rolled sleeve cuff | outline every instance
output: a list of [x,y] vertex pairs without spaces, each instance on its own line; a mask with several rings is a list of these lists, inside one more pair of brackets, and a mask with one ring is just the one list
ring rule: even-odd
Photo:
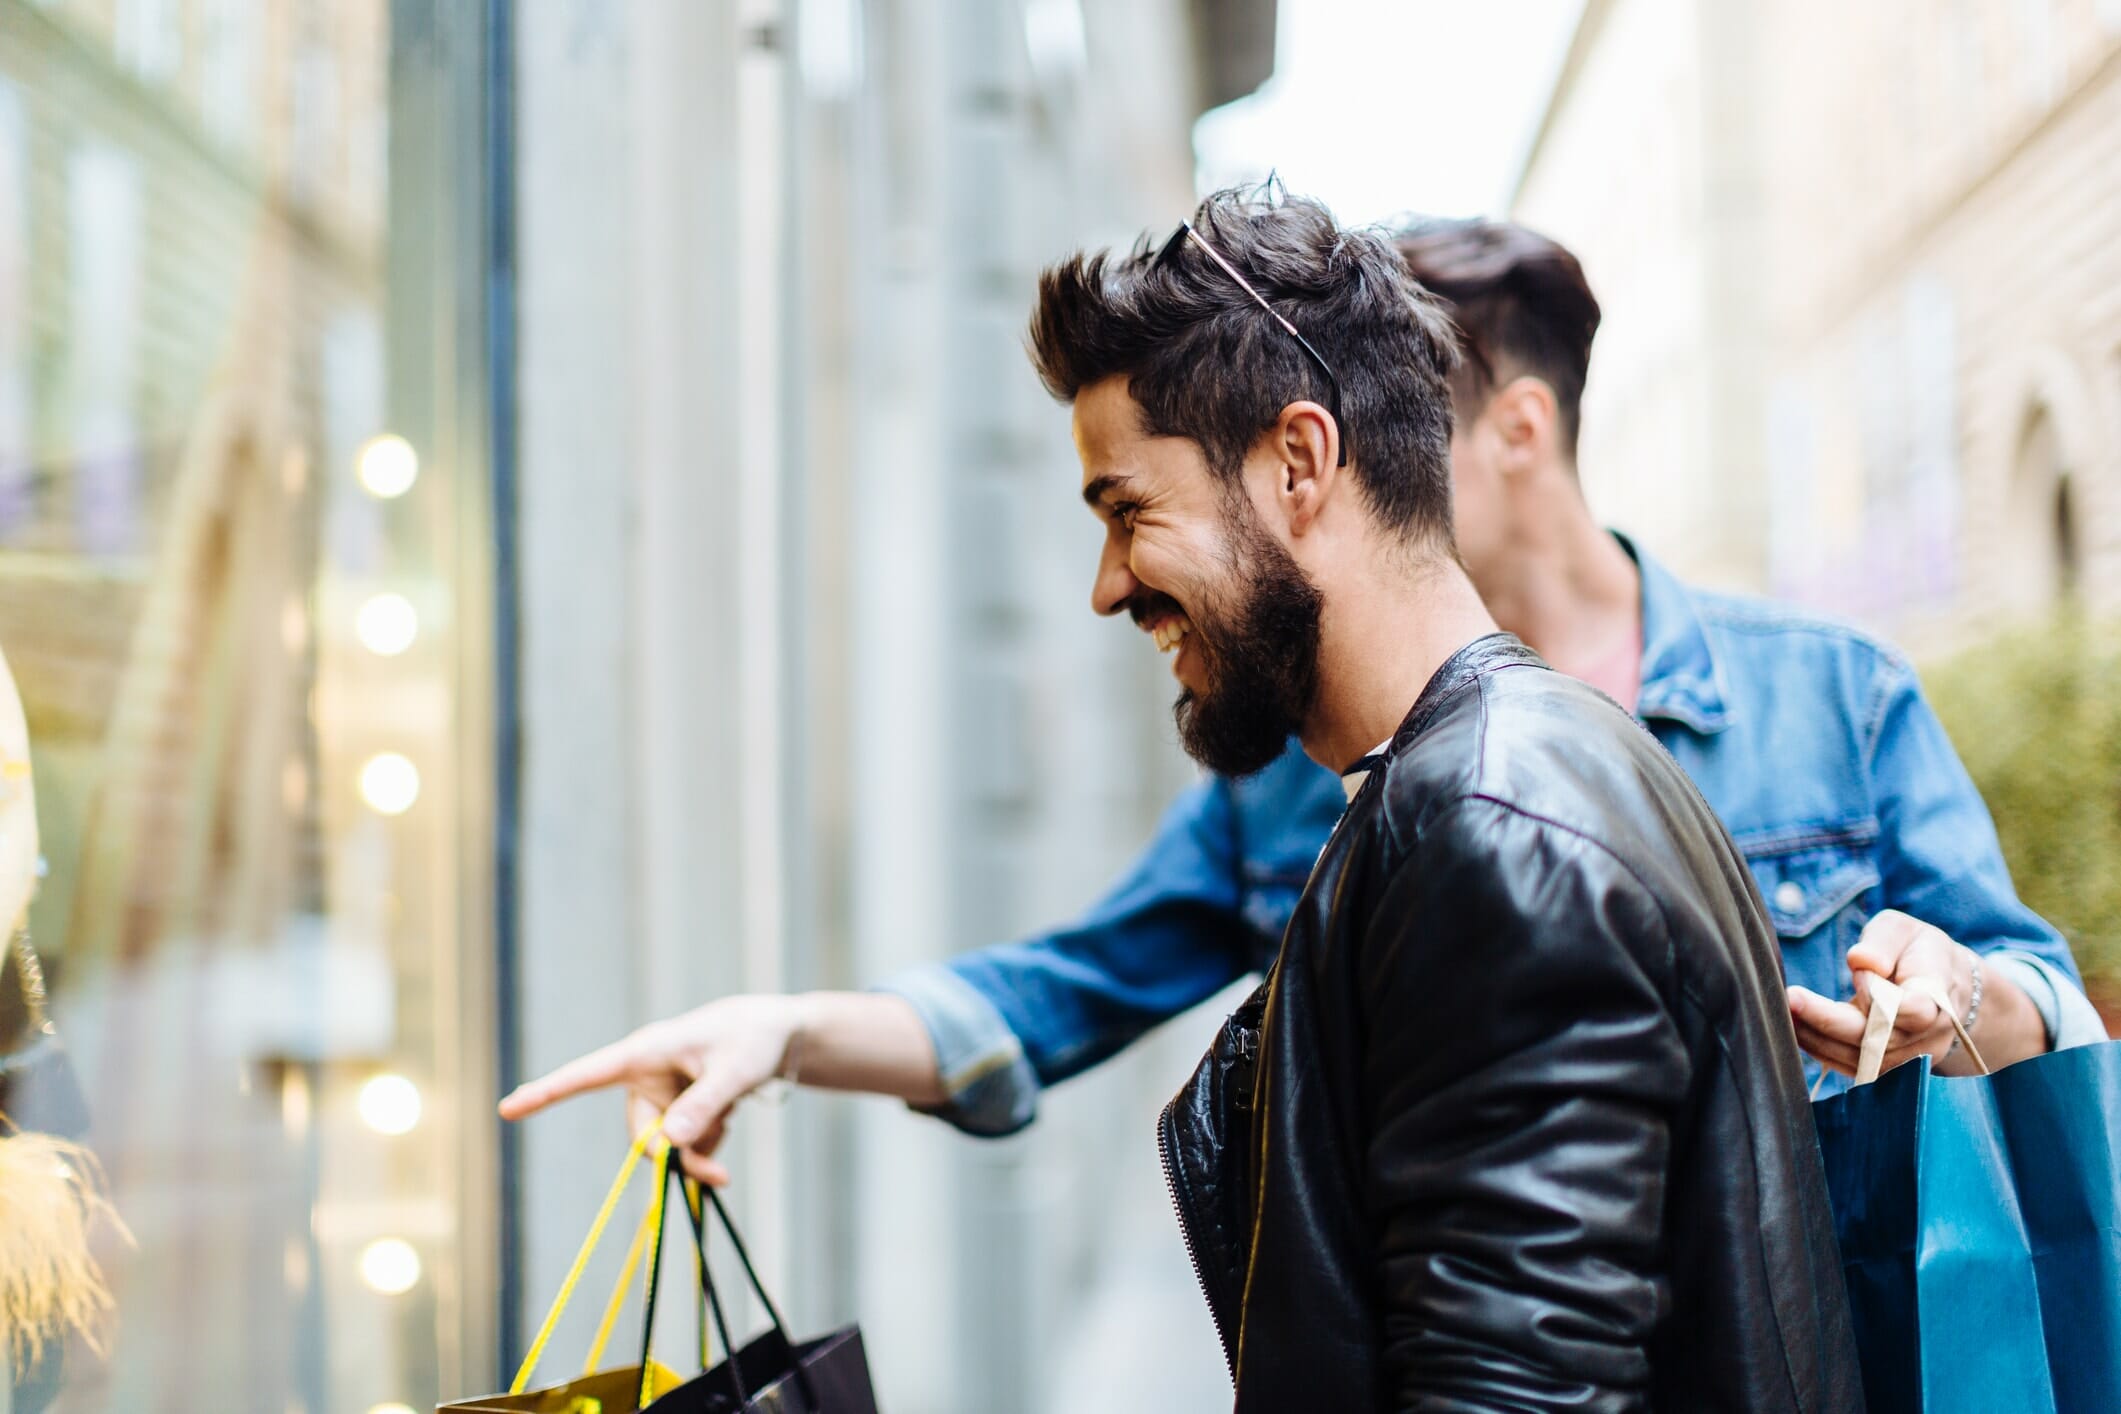
[[2026,994],[2043,1018],[2051,1052],[2108,1040],[2104,1023],[2090,1001],[2068,975],[2043,958],[2025,952],[2001,951],[1985,955],[1982,962],[1992,970],[2007,976]]
[[943,1119],[966,1133],[983,1137],[1000,1137],[1028,1126],[1036,1112],[1040,1084],[1019,1040],[997,1007],[973,985],[944,964],[932,964],[905,971],[883,982],[875,990],[900,997],[913,1007],[930,1035],[946,1100],[939,1107],[912,1106]]

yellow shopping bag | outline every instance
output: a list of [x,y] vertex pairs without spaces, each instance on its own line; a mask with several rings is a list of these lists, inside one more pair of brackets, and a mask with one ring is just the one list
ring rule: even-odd
[[[667,1199],[670,1148],[653,1126],[635,1141],[508,1392],[437,1406],[437,1414],[499,1414],[503,1410],[534,1414],[635,1414],[660,1395],[684,1383],[684,1377],[651,1359],[648,1347],[653,1328]],[[654,1190],[598,1329],[581,1376],[565,1384],[534,1390],[528,1388],[532,1375],[641,1159],[653,1149]],[[627,1290],[645,1254],[648,1261],[641,1360],[633,1366],[596,1370],[617,1321]]]

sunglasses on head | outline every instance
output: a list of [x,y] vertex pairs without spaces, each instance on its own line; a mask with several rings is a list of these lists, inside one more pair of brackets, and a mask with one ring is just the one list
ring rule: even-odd
[[1337,465],[1344,467],[1347,462],[1345,435],[1341,422],[1341,388],[1337,377],[1325,359],[1291,323],[1271,306],[1234,266],[1187,221],[1182,222],[1160,249],[1153,264],[1158,267],[1171,259],[1188,239],[1196,245],[1281,327],[1292,337],[1325,377],[1329,386],[1329,408],[1337,430],[1341,431]]

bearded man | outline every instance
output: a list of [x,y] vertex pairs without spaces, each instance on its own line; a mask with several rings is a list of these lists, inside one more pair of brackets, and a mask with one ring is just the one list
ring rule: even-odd
[[[1161,1124],[1160,1143],[1195,1263],[1230,1358],[1238,1409],[1859,1410],[1862,1403],[1838,1259],[1772,928],[1738,851],[1675,762],[1617,705],[1497,630],[1460,561],[1452,524],[1452,328],[1388,244],[1299,199],[1224,193],[1163,243],[1065,261],[1043,275],[1030,331],[1034,362],[1052,393],[1072,405],[1086,500],[1106,527],[1092,605],[1130,618],[1173,654],[1183,744],[1222,777],[1287,776],[1286,740],[1340,776],[1350,804],[1301,891],[1266,982],[1230,1021]],[[775,1072],[815,1086],[891,1093],[958,1119],[968,1097],[1027,1067],[1022,1053],[981,1044],[980,1008],[917,1006],[880,993],[724,998],[566,1065],[508,1098],[511,1118],[606,1084],[629,1087],[637,1123],[658,1112],[696,1175],[727,1178],[712,1154],[735,1101]],[[1229,852],[1205,827],[1159,843],[1158,861],[1197,847],[1201,888],[1156,891],[1136,933],[1081,925],[1100,945],[1096,1003],[1128,1014],[1178,1011],[1193,973],[1241,971],[1217,936]],[[1022,994],[1040,1029],[1091,1034],[1052,1063],[1081,1069],[1135,1034],[1062,986]],[[1313,819],[1303,812],[1256,821],[1292,860]],[[993,1129],[1029,1116],[1013,1101]]]
[[1311,874],[1272,969],[1163,1117],[1160,1140],[1189,1244],[1231,1359],[1238,1409],[1845,1410],[1862,1404],[1839,1267],[1772,927],[1737,849],[1676,763],[1619,706],[1499,632],[1456,555],[1451,514],[1451,326],[1382,238],[1339,229],[1324,207],[1298,198],[1224,193],[1164,243],[1069,259],[1043,273],[1030,329],[1033,360],[1052,394],[1072,405],[1085,499],[1106,525],[1092,605],[1173,643],[1183,744],[1210,770],[1238,776],[1271,763],[1293,732],[1311,759],[1340,772],[1351,803]]

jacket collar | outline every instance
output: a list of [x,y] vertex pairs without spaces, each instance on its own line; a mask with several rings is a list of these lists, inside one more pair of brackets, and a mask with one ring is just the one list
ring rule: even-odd
[[1614,537],[1637,564],[1640,575],[1643,647],[1636,715],[1645,720],[1666,719],[1708,735],[1724,730],[1732,721],[1724,678],[1693,601],[1686,587],[1627,537],[1616,531]]
[[[1435,671],[1393,737],[1386,755],[1397,755],[1403,745],[1420,735],[1444,704],[1462,687],[1496,668],[1522,664],[1545,666],[1537,654],[1512,634],[1495,632],[1476,638],[1452,655]],[[1373,755],[1363,759],[1367,763],[1379,759]],[[1363,763],[1349,769],[1360,769]]]

